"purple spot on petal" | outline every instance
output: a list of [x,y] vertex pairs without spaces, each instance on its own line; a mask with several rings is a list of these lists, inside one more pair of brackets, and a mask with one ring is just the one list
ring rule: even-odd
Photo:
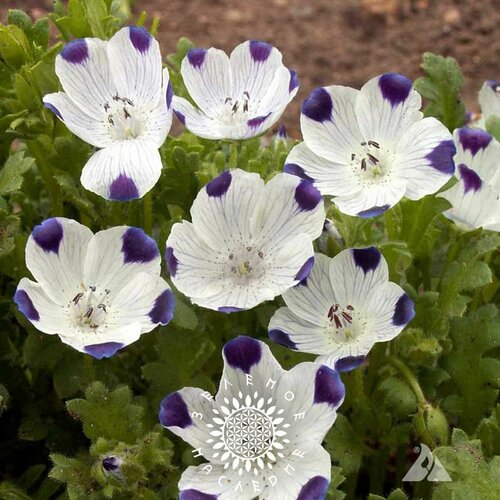
[[338,372],[326,366],[322,365],[318,370],[315,377],[314,402],[315,404],[324,403],[328,403],[330,406],[339,407],[343,400],[345,395],[345,388]]
[[271,44],[264,42],[253,40],[251,40],[249,44],[250,53],[252,58],[255,62],[265,62],[268,58],[273,48]]
[[142,229],[134,227],[129,227],[122,236],[122,248],[121,250],[124,256],[124,263],[146,263],[150,262],[159,256],[158,248],[155,240],[147,235]]
[[344,372],[349,371],[357,367],[362,364],[365,358],[364,356],[346,356],[348,357],[341,358],[335,362],[335,369],[339,372]]
[[242,311],[242,309],[238,307],[230,306],[222,306],[224,307],[219,307],[218,310],[220,312],[228,314],[231,313]]
[[500,87],[500,81],[494,80],[488,80],[487,83],[490,88],[494,91],[497,92]]
[[365,210],[359,212],[357,215],[362,218],[369,218],[378,216],[385,212],[385,211],[391,207],[388,203],[387,205],[379,206],[375,206]]
[[276,132],[276,134],[277,138],[282,139],[287,139],[287,133],[286,128],[284,124],[280,124]]
[[464,127],[459,130],[459,140],[464,150],[469,150],[474,156],[481,149],[485,149],[490,143],[492,139],[491,135],[481,129]]
[[352,249],[351,251],[356,265],[362,269],[365,274],[376,269],[380,263],[381,259],[381,254],[379,250],[372,246],[367,248],[359,249]]
[[333,103],[330,94],[322,87],[313,90],[308,98],[303,103],[301,112],[308,118],[319,122],[323,122],[332,119]]
[[133,26],[129,26],[129,36],[132,44],[136,50],[143,54],[147,52],[151,44],[152,37],[143,27]]
[[446,140],[438,144],[431,152],[426,155],[426,158],[430,161],[430,165],[434,168],[443,173],[451,175],[454,173],[455,168],[453,158],[456,152],[456,148],[453,140]]
[[219,496],[215,495],[209,494],[193,489],[189,489],[180,491],[179,496],[179,500],[217,500]]
[[238,337],[226,343],[223,349],[224,354],[227,361],[231,367],[240,369],[248,374],[252,366],[260,362],[262,351],[261,343],[255,339],[245,336],[238,336]]
[[177,271],[178,265],[178,261],[174,254],[174,251],[172,247],[167,246],[165,255],[167,268],[169,272],[170,276],[175,277]]
[[317,189],[312,183],[306,180],[302,180],[296,188],[295,193],[295,199],[297,203],[302,210],[313,210],[319,204],[322,199],[321,193]]
[[187,55],[188,60],[191,65],[195,68],[199,69],[203,65],[207,52],[207,50],[199,48],[194,48],[189,51]]
[[30,297],[25,291],[21,289],[17,289],[14,295],[14,301],[18,307],[19,311],[27,318],[32,321],[38,321],[40,318],[39,314],[34,305]]
[[412,89],[412,81],[403,75],[395,73],[386,73],[379,78],[378,84],[384,98],[390,102],[392,107],[395,107],[405,101],[409,95]]
[[302,167],[296,164],[292,163],[286,163],[284,166],[284,172],[293,175],[297,176],[310,182],[314,182],[314,179],[307,175]]
[[124,347],[124,344],[116,342],[108,342],[106,343],[89,345],[84,347],[84,351],[92,356],[97,359],[108,358],[112,356],[120,349]]
[[297,345],[291,340],[289,335],[283,331],[278,329],[273,329],[268,332],[269,338],[276,342],[289,348],[297,351]]
[[476,192],[480,190],[482,185],[482,181],[478,174],[473,170],[469,168],[464,164],[460,164],[458,167],[461,178],[464,184],[464,194],[472,190],[472,191]]
[[210,181],[206,186],[206,190],[207,194],[211,197],[221,197],[226,193],[230,186],[232,179],[230,171],[226,170],[221,174],[217,177]]
[[53,252],[57,254],[63,237],[63,228],[57,218],[51,218],[44,221],[42,224],[38,225],[33,229],[32,236],[36,243],[46,252]]
[[60,112],[52,103],[46,102],[44,100],[44,107],[48,109],[56,115],[60,120],[64,122],[64,120]]
[[397,326],[402,326],[407,324],[415,317],[414,303],[405,292],[398,300],[395,307],[394,314],[392,320],[393,324]]
[[300,282],[298,283],[305,285],[307,282],[307,278],[309,275],[314,265],[314,256],[311,257],[307,259],[307,260],[302,266],[294,278],[296,280]]
[[186,121],[185,116],[184,114],[174,109],[174,113],[179,121],[184,125],[185,125]]
[[296,71],[289,69],[290,74],[289,89],[289,93],[290,93],[294,90],[299,87],[299,82]]
[[132,179],[127,176],[121,173],[110,185],[108,195],[109,199],[115,201],[128,201],[139,198],[139,193],[137,187]]
[[85,39],[77,39],[67,43],[61,52],[61,57],[66,61],[73,64],[80,64],[84,62],[88,59],[89,55],[87,43]]
[[102,461],[102,467],[108,472],[115,472],[119,469],[120,465],[120,461],[117,457],[113,456],[108,456],[110,457],[105,457]]
[[168,109],[170,109],[173,97],[173,89],[170,80],[167,86],[166,97],[166,104]]
[[247,125],[252,129],[256,129],[262,125],[270,115],[271,113],[266,114],[268,115],[263,116],[259,116],[251,119],[247,121]]
[[297,500],[325,500],[327,491],[328,490],[329,482],[325,477],[319,476],[315,476],[308,481],[301,489],[297,498]]
[[169,288],[156,298],[152,310],[148,313],[152,323],[165,325],[169,323],[173,317],[173,313],[175,305],[175,301],[173,293]]
[[176,427],[185,428],[191,426],[193,423],[186,403],[179,392],[174,392],[165,397],[162,401],[160,406],[159,419],[160,423],[165,427]]

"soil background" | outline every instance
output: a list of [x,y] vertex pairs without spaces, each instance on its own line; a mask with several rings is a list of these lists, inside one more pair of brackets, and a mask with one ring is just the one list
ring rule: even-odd
[[[258,39],[270,42],[282,51],[285,65],[297,71],[301,84],[298,95],[285,112],[283,121],[292,137],[300,137],[298,122],[301,103],[315,86],[339,84],[360,88],[369,78],[387,71],[396,71],[413,78],[419,77],[422,52],[429,51],[457,58],[465,77],[463,96],[469,111],[478,111],[477,92],[486,79],[500,79],[500,0],[255,0],[249,1],[227,0],[135,0],[133,20],[143,11],[160,18],[158,37],[164,54],[174,51],[178,39],[182,36],[190,38],[199,47],[215,46],[230,52],[235,45],[247,39]],[[0,0],[0,19],[5,23],[8,8],[21,8],[37,19],[51,9],[51,0]]]

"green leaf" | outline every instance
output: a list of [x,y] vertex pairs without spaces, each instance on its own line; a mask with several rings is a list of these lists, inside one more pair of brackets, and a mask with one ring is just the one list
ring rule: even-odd
[[460,98],[460,91],[463,86],[463,77],[458,64],[456,60],[450,57],[445,57],[426,52],[423,57],[423,62],[422,67],[427,76],[415,80],[415,89],[426,99],[430,102],[424,110],[425,116],[432,116],[437,118],[451,131],[457,128],[462,127],[465,122],[465,107]]
[[483,454],[488,457],[500,456],[500,405],[497,405],[490,417],[483,419],[478,427],[477,436],[481,439]]
[[490,268],[485,262],[481,261],[477,261],[472,263],[468,268],[466,273],[460,273],[459,290],[469,290],[481,287],[486,285],[492,282],[492,273]]
[[9,157],[5,164],[0,172],[0,195],[4,195],[9,194],[21,188],[24,174],[34,165],[34,159],[27,157],[26,159],[24,152],[21,151],[16,153]]
[[16,70],[18,69],[29,60],[29,45],[25,35],[21,29],[14,25],[6,26],[0,25],[0,57],[11,69]]
[[500,141],[500,116],[492,115],[487,118],[486,123],[486,128],[487,132],[491,134],[498,141]]
[[0,259],[11,253],[15,248],[15,235],[20,231],[20,221],[19,217],[12,215],[8,215],[7,210],[0,209]]
[[173,324],[183,329],[192,330],[196,329],[198,324],[198,320],[196,315],[192,307],[187,304],[180,296],[180,294],[176,294],[175,299],[175,312],[174,316],[172,320]]

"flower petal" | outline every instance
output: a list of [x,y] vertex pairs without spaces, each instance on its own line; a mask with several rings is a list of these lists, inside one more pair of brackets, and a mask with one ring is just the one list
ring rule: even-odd
[[301,130],[308,148],[321,157],[335,163],[348,164],[352,153],[358,150],[363,139],[357,120],[355,108],[359,92],[349,87],[337,86],[316,88],[303,103],[301,114]]
[[92,232],[85,226],[73,220],[62,218],[50,218],[34,228],[26,245],[26,265],[36,280],[40,284],[47,295],[58,305],[67,306],[79,289],[83,274],[83,265],[87,252],[87,248],[93,236]]
[[[177,117],[185,126],[190,132],[199,137],[213,140],[224,139],[225,137],[221,130],[219,122],[209,117],[202,112],[198,110],[185,99],[174,95],[173,102],[174,111]],[[246,123],[243,127],[246,132],[247,127]]]
[[154,187],[160,176],[162,168],[160,154],[153,143],[139,140],[130,140],[119,143],[98,151],[90,158],[82,171],[81,180],[83,187],[107,199],[118,201],[127,201],[140,198]]
[[500,117],[500,94],[499,90],[500,86],[500,81],[490,80],[484,83],[480,90],[478,98],[481,111],[485,119],[492,115]]

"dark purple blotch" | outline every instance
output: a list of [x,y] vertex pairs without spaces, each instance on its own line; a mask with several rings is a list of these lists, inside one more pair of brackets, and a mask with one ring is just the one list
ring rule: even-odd
[[179,121],[184,125],[185,125],[186,121],[185,116],[184,114],[174,109],[174,113]]
[[171,290],[167,289],[159,295],[156,299],[152,309],[149,313],[150,318],[152,323],[166,325],[172,320],[175,305],[175,301],[173,293]]
[[322,199],[321,193],[319,191],[313,184],[307,180],[303,179],[298,185],[295,190],[295,199],[297,203],[302,210],[313,210],[319,204]]
[[302,487],[296,500],[325,500],[329,484],[329,481],[325,477],[321,476],[314,476],[313,478],[309,479],[307,483]]
[[175,277],[178,267],[178,261],[174,254],[174,249],[171,247],[169,247],[167,245],[166,249],[165,256],[167,268],[169,272],[170,276]]
[[166,101],[167,109],[170,109],[173,97],[173,88],[171,82],[169,81],[166,92]]
[[381,252],[372,246],[371,247],[360,249],[352,249],[352,253],[354,260],[355,264],[363,270],[365,274],[370,271],[374,271],[378,266],[381,260]]
[[189,62],[194,68],[199,69],[203,65],[207,53],[206,49],[199,48],[195,48],[193,49],[192,49],[188,52],[187,57]]
[[102,466],[106,472],[115,472],[119,469],[120,465],[120,462],[118,458],[114,456],[107,456],[109,457],[105,457],[102,461]]
[[482,186],[482,181],[478,174],[473,170],[469,168],[464,164],[460,164],[458,167],[461,178],[464,184],[464,194],[472,190],[472,191],[476,192],[480,190]]
[[152,36],[142,27],[134,26],[129,26],[129,36],[132,44],[137,51],[143,54],[147,52],[151,44],[152,40]]
[[218,311],[224,313],[228,314],[242,311],[242,309],[238,307],[230,306],[223,306],[218,308]]
[[403,75],[396,73],[387,73],[380,76],[378,84],[384,98],[390,102],[392,107],[396,107],[407,99],[412,89],[412,81]]
[[292,163],[286,163],[284,166],[284,172],[293,175],[297,176],[310,182],[314,182],[314,179],[307,175],[302,167],[296,164]]
[[225,170],[222,174],[210,181],[206,186],[206,190],[207,194],[211,197],[221,197],[226,193],[230,186],[232,179],[231,174],[229,170]]
[[343,358],[338,359],[335,363],[335,369],[339,372],[344,372],[349,371],[356,368],[362,364],[365,358],[364,356],[348,356]]
[[124,347],[124,344],[116,342],[108,342],[106,343],[96,344],[92,344],[84,347],[84,351],[92,356],[97,359],[109,358],[115,354],[120,349]]
[[271,329],[268,333],[270,339],[293,350],[297,350],[297,345],[291,340],[289,335],[285,332],[281,330],[277,329]]
[[456,152],[456,148],[453,140],[446,140],[441,142],[429,153],[426,156],[430,163],[429,165],[442,173],[452,175],[455,169],[453,158]]
[[359,212],[357,215],[362,218],[370,218],[378,216],[385,212],[386,210],[390,208],[390,204],[385,204],[387,205],[379,206],[375,206],[365,210]]
[[192,489],[189,489],[180,491],[179,496],[179,500],[217,500],[218,496],[202,492],[198,490]]
[[225,344],[223,351],[227,361],[231,367],[240,369],[244,372],[248,374],[252,366],[259,363],[262,355],[262,348],[260,342],[252,338],[245,336],[239,336]]
[[110,185],[108,195],[109,199],[115,201],[128,201],[139,198],[139,192],[137,187],[133,180],[129,177],[124,174],[120,174]]
[[19,311],[27,318],[32,321],[38,321],[40,318],[39,314],[32,301],[28,294],[23,290],[17,289],[14,296],[14,301],[18,307]]
[[331,406],[338,407],[344,399],[345,393],[345,387],[338,372],[324,365],[322,365],[316,373],[315,379],[314,400],[314,404],[323,403],[327,403]]
[[289,93],[290,93],[294,90],[299,87],[299,80],[296,71],[289,69],[290,74],[289,89]]
[[271,44],[255,40],[251,40],[249,44],[250,53],[252,58],[256,62],[265,62],[268,58],[273,48]]
[[252,129],[254,130],[261,126],[266,120],[270,115],[272,113],[268,113],[267,115],[255,117],[247,121],[247,125]]
[[307,282],[307,278],[309,275],[314,265],[314,256],[308,258],[297,273],[294,278],[295,280],[299,281],[300,284],[304,284],[304,286]]
[[64,122],[64,120],[60,112],[52,103],[46,102],[44,100],[44,107],[48,109],[56,115],[60,120]]
[[82,38],[71,41],[67,43],[61,52],[61,57],[66,61],[73,64],[81,64],[86,61],[89,57],[88,46],[86,40]]
[[53,252],[58,254],[60,245],[64,234],[63,228],[60,222],[55,218],[49,218],[39,225],[35,226],[32,233],[33,238],[38,245],[46,252]]
[[496,92],[499,90],[500,86],[500,81],[496,80],[487,80],[487,83],[490,88],[494,91]]
[[469,150],[474,156],[479,150],[484,149],[489,145],[493,137],[485,131],[480,129],[464,127],[459,130],[459,140],[464,150]]
[[313,90],[307,99],[303,103],[301,113],[310,119],[319,122],[323,122],[332,119],[333,103],[330,95],[326,89],[322,87],[320,87]]
[[186,403],[179,392],[174,392],[165,397],[161,402],[159,416],[159,420],[162,425],[166,427],[176,427],[185,428],[191,426],[193,423]]
[[153,260],[159,256],[158,248],[155,240],[147,235],[142,229],[134,227],[129,227],[122,236],[122,252],[124,256],[124,263],[147,263]]
[[402,326],[407,324],[415,317],[414,303],[405,292],[398,300],[396,304],[393,316],[392,321],[395,326]]

